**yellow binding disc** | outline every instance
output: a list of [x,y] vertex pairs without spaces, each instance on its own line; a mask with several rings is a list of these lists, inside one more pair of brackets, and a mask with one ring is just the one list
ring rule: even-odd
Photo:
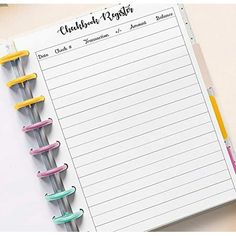
[[29,51],[25,50],[21,50],[23,51],[19,51],[12,53],[0,58],[0,64],[4,64],[8,62],[13,61],[21,57],[24,57],[29,55]]
[[33,74],[29,74],[21,77],[19,77],[15,79],[8,81],[6,84],[9,88],[17,84],[23,83],[30,80],[38,78],[37,77],[37,76],[34,72]]
[[22,102],[20,102],[15,105],[15,109],[17,109],[17,110],[27,106],[30,106],[36,103],[42,102],[46,99],[45,98],[44,96],[40,96],[26,100]]

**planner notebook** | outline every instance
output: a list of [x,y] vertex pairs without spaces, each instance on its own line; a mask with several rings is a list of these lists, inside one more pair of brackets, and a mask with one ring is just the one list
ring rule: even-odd
[[[120,4],[67,21],[18,37],[0,46],[1,79],[11,88],[6,97],[19,112],[15,117],[6,116],[2,121],[11,126],[14,121],[22,123],[26,141],[30,139],[30,154],[25,153],[25,158],[30,162],[42,163],[37,176],[45,179],[41,183],[47,186],[52,185],[45,197],[53,207],[58,206],[60,211],[52,220],[57,224],[65,224],[67,230],[94,231],[149,231],[226,203],[236,199],[235,163],[232,149],[212,91],[205,86],[194,50],[196,43],[182,5],[147,5]],[[19,142],[12,132],[12,144]],[[33,190],[33,183],[30,189],[25,188],[24,195]],[[2,103],[2,113],[6,109]],[[38,178],[32,173],[32,179]],[[49,205],[45,200],[45,207]]]

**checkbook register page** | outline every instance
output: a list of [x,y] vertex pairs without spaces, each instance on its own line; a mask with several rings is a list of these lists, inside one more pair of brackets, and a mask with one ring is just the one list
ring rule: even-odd
[[149,231],[236,199],[235,174],[209,99],[178,5],[147,5],[121,4],[90,13],[14,39],[16,50],[29,50],[30,55],[25,69],[26,73],[37,73],[36,87],[32,88],[34,95],[45,95],[45,103],[40,115],[42,119],[53,118],[54,125],[48,137],[50,141],[60,140],[61,144],[57,159],[58,162],[70,164],[64,182],[64,184],[75,183],[76,193],[72,202],[73,209],[83,209],[84,213],[80,226],[80,231]]

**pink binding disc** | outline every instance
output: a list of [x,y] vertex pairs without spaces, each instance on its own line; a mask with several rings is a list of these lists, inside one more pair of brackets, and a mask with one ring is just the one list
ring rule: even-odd
[[235,172],[236,174],[236,165],[233,155],[231,151],[231,147],[229,146],[227,146],[227,150],[232,164]]
[[50,144],[46,146],[41,147],[37,149],[32,149],[30,152],[31,155],[38,155],[42,153],[47,152],[54,149],[59,147],[60,146],[60,142],[56,141],[58,142],[56,142],[52,144]]
[[43,121],[41,121],[31,125],[25,126],[22,128],[22,131],[27,132],[33,131],[33,130],[41,128],[48,125],[52,124],[53,122],[51,118],[48,119]]
[[42,172],[39,171],[37,175],[37,176],[41,178],[46,177],[53,175],[57,173],[59,173],[67,169],[68,167],[67,163],[66,165],[65,163],[64,165],[54,168],[53,169]]

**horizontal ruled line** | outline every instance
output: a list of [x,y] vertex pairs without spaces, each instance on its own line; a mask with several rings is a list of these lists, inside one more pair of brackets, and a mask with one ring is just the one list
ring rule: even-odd
[[[127,85],[122,86],[116,89],[111,90],[101,94],[102,95],[107,93],[110,92],[126,87],[127,87],[134,84],[145,81],[149,79],[153,78],[159,75],[161,75],[162,74],[158,74],[147,78],[131,83]],[[63,95],[53,98],[53,100],[56,100],[61,98],[66,97],[70,95],[75,94],[82,91],[86,90],[85,88],[83,89],[77,90],[73,92],[68,93],[64,95]],[[184,57],[188,57],[188,55],[186,54],[182,56],[181,56],[165,61],[158,64],[156,65],[159,65],[167,63],[171,61],[173,61]],[[92,87],[95,87],[108,82],[108,81],[106,81],[101,83],[94,85],[96,86],[91,86],[88,88]],[[175,68],[175,69],[168,71],[169,72],[173,71],[177,69],[179,69],[180,68]],[[112,81],[116,80],[114,79],[110,80],[109,79],[109,82]],[[118,77],[121,78],[125,76],[120,76],[122,77]],[[85,99],[83,100],[81,101],[83,101],[87,100]],[[93,97],[99,96],[97,95]],[[139,70],[142,71],[144,70]],[[166,73],[167,73],[167,72],[163,72]],[[190,65],[189,63],[188,65]],[[91,98],[93,98],[92,96]]]
[[202,166],[194,169],[190,170],[187,171],[172,177],[165,179],[161,181],[156,182],[134,190],[124,194],[122,194],[116,197],[114,197],[108,200],[102,201],[98,203],[90,205],[90,208],[100,205],[105,203],[122,197],[139,191],[154,186],[158,184],[163,183],[170,180],[174,179],[178,177],[180,177],[193,172],[199,170],[203,169],[204,168],[212,165],[223,161],[224,160],[220,160],[218,161],[217,161],[213,163]]
[[[105,159],[111,158],[112,157],[126,152],[140,147],[144,146],[148,144],[153,143],[157,141],[159,141],[159,139],[149,142],[145,143],[141,145],[136,146],[120,152],[107,156],[97,160],[95,160],[91,162],[81,165],[82,166],[78,166],[75,168],[79,168],[89,165],[89,164],[99,162]],[[194,139],[214,132],[215,134],[215,131],[212,131],[205,133],[201,135],[188,139],[185,140],[174,144],[172,145],[170,145],[164,148],[162,148],[156,151],[158,151],[163,150],[174,146]],[[179,134],[177,133],[173,133],[175,134],[169,135],[172,136],[176,134]],[[74,159],[79,157],[74,157],[76,158],[71,158]],[[195,128],[194,126],[193,128]],[[184,131],[186,131],[185,129]]]
[[[198,106],[204,104],[204,102],[202,102],[197,104],[196,104],[183,109],[181,109],[177,111],[169,113],[165,115],[154,118],[138,124],[136,125],[130,126],[124,129],[122,129],[118,131],[102,136],[99,137],[95,139],[93,139],[89,141],[82,143],[76,146],[81,146],[98,140],[121,132],[126,131],[135,127],[142,126],[140,125],[146,124],[153,121],[157,120],[161,118],[168,117],[166,116],[172,115],[185,110]],[[67,140],[71,138],[75,137],[78,135],[73,135],[75,136],[72,136],[68,138],[66,138]]]
[[[157,150],[151,151],[153,152],[146,153],[142,155],[119,163],[102,169],[100,169],[97,171],[89,173],[90,174],[82,175],[81,174],[80,179],[82,179],[91,175],[101,172],[105,170],[107,170],[116,166],[118,166],[126,163],[131,162],[140,158],[148,156],[160,151],[158,148]],[[197,147],[188,149],[182,152],[177,153],[174,155],[172,155],[162,159],[160,159],[157,161],[155,161],[145,165],[146,166],[153,164],[157,162],[172,158],[179,155],[184,154],[193,150],[195,150],[213,143],[214,143],[218,142],[216,140],[211,142],[198,146]],[[136,168],[132,170],[140,169],[139,168],[139,167]],[[79,170],[79,167],[78,168]]]
[[[213,152],[212,152],[196,158],[180,163],[174,166],[169,167],[169,165],[167,168],[160,170],[156,172],[154,172],[155,174],[160,173],[164,171],[168,170],[172,168],[174,168],[193,161],[196,160],[200,159],[207,156],[221,151],[222,150],[217,150]],[[122,174],[118,174],[114,176],[98,181],[88,185],[84,185],[83,187],[85,188],[95,185],[99,183],[104,182],[108,180],[112,179],[125,174],[135,171],[136,169],[133,169],[135,170],[131,170],[123,173]],[[137,168],[137,169],[141,169],[149,165],[154,164],[152,163],[145,166],[141,166],[143,167]],[[144,176],[144,178],[149,176],[153,174],[149,174],[149,175]],[[160,161],[157,161],[153,163],[159,162]],[[166,159],[162,159],[162,161],[164,160]]]
[[[177,124],[182,122],[204,114],[208,114],[207,110],[206,112],[198,113],[200,114],[196,115],[183,119],[179,121],[174,122],[170,124],[166,125],[163,126],[155,129],[153,129],[149,131],[144,132],[140,134],[136,135],[126,139],[124,139],[118,142],[110,144],[106,146],[101,147],[92,151],[85,153],[81,155],[80,156],[80,157],[85,155],[90,154],[94,152],[99,151],[106,148],[119,144],[123,142],[125,142],[135,138],[140,137],[144,135],[149,134],[155,131],[168,127],[172,125]],[[72,149],[77,147],[81,145],[76,145],[69,148]]]
[[[134,82],[126,85],[124,85],[120,87],[110,90],[107,91],[90,97],[79,100],[75,102],[73,102],[69,104],[61,106],[55,109],[58,110],[59,110],[69,106],[73,105],[93,99],[115,91],[132,86],[136,84],[143,83],[141,82],[147,81],[156,77],[160,75],[158,74],[159,75],[154,75],[150,77],[140,80]],[[179,79],[175,79],[152,87],[153,88],[159,87],[170,83],[178,80]],[[192,64],[189,64],[182,66],[179,68],[175,69],[175,70],[186,67],[191,65]],[[62,97],[65,97],[70,95],[66,95]],[[53,99],[54,101],[57,99]]]
[[[115,143],[113,143],[109,145],[102,147],[99,148],[92,151],[90,151],[86,153],[84,153],[76,157],[76,158],[80,158],[89,154],[93,153],[97,151],[99,151],[108,147],[116,145],[123,142],[128,141],[134,138],[136,138],[155,131],[160,129],[162,128],[158,128],[150,131],[148,131],[143,133],[135,136],[130,137],[132,138],[125,139]],[[210,121],[209,121],[207,122],[206,122],[200,125],[197,125],[196,127],[200,126],[204,124],[210,123]],[[181,133],[182,132],[187,130],[189,129],[185,129],[176,133],[175,134]],[[170,136],[171,136],[173,135],[168,135],[164,137],[159,139],[160,140]],[[161,127],[164,128],[170,126],[168,125]],[[183,119],[183,121],[186,120],[191,119],[189,118],[185,118],[187,119]],[[207,114],[207,112],[205,112],[199,115],[206,114]],[[180,123],[179,121],[175,123],[172,124],[174,124]],[[195,117],[196,116],[192,116],[191,118]],[[195,127],[195,126],[193,127],[191,129]],[[74,160],[75,158],[75,157],[73,158]],[[70,149],[72,149],[71,147]]]
[[[92,194],[85,197],[91,197],[101,193],[106,192],[113,189],[117,188],[121,186],[124,186],[125,185],[141,179],[144,177],[140,177],[142,178],[136,178],[135,180],[124,183],[113,187],[107,189],[94,194]],[[204,123],[195,127],[193,127],[190,129],[198,127],[202,125],[204,125]],[[181,132],[177,132],[179,133],[183,132],[182,130]],[[207,122],[205,123],[209,123],[211,122]],[[185,129],[184,131],[186,131]]]
[[[198,83],[195,83],[181,88],[179,89],[173,90],[173,91],[169,93],[170,92],[160,95],[144,100],[141,101],[121,108],[107,113],[101,114],[103,115],[96,116],[87,120],[80,122],[74,124],[69,126],[65,126],[63,129],[65,130],[72,127],[94,120],[98,118],[100,118],[111,114],[117,112],[134,106],[139,105],[148,101],[150,101],[157,98],[173,93],[187,88],[197,84]],[[176,101],[169,103],[165,104],[168,105],[182,100],[176,100]],[[66,138],[70,138],[74,136],[70,136]],[[193,96],[197,96],[195,95],[191,95],[191,97]],[[184,98],[185,99],[189,97]]]
[[[91,121],[111,114],[128,108],[138,105],[139,105],[148,101],[150,101],[157,98],[173,93],[187,88],[197,84],[199,83],[194,83],[187,86],[174,90],[170,92],[166,93],[153,97],[143,100],[139,102],[135,103],[132,104],[118,109],[110,112],[105,113],[101,115],[93,117],[94,118],[87,119],[87,120],[72,124],[73,125],[65,126],[63,128],[64,130],[72,127],[75,126]],[[77,114],[74,114],[70,116],[73,116]],[[69,136],[68,138],[72,137],[73,136]],[[62,117],[61,119],[63,119]]]
[[[113,59],[118,58],[122,56],[127,55],[134,52],[150,47],[166,42],[174,39],[182,37],[183,36],[179,35],[174,37],[173,37],[169,39],[164,40],[153,44],[151,44],[147,46],[139,48],[129,52],[124,53],[114,57],[112,57],[102,61],[82,67],[78,68],[78,70],[82,69],[95,65],[108,61]],[[113,47],[107,48],[105,50],[97,51],[96,53],[92,53],[69,61],[53,66],[44,69],[41,71],[44,71],[55,68],[59,66],[60,66],[82,59],[91,55],[94,55],[101,52],[106,51],[109,49],[112,49],[118,46],[124,45],[137,40],[139,39],[135,39],[121,44]],[[148,37],[149,35],[148,36],[140,37],[143,38]],[[157,34],[155,33],[154,33],[150,35],[152,35]],[[174,28],[176,27],[171,27]],[[160,32],[156,32],[158,33]],[[72,51],[71,49],[70,51]]]
[[[107,51],[108,50],[113,49],[115,48],[123,45],[129,43],[142,39],[146,37],[152,36],[156,34],[161,33],[165,31],[167,31],[178,27],[177,24],[176,26],[170,27],[166,29],[160,31],[147,35],[144,36],[133,40],[131,40],[126,43],[119,44],[112,47],[107,48],[103,50],[98,51],[93,53],[88,54],[82,57],[77,58],[77,59],[86,58],[86,57],[94,55],[98,53]],[[72,49],[69,51],[63,52],[59,54],[52,56],[50,56],[46,58],[41,59],[40,61],[45,60],[52,57],[61,55],[62,54],[76,50],[84,47],[84,46],[89,46],[87,45],[85,45],[81,47],[74,48],[76,49]],[[114,37],[111,37],[95,42],[94,43],[100,42],[104,40],[113,38]],[[64,63],[60,63],[62,64],[58,64],[61,65],[66,64]],[[72,60],[70,61],[68,62],[70,62],[74,61]],[[138,29],[133,29],[135,30],[139,29],[137,28]],[[148,24],[151,25],[153,24]],[[50,68],[45,68],[48,69]]]
[[[199,92],[189,96],[187,96],[183,98],[155,107],[138,113],[136,113],[130,116],[122,118],[122,119],[105,124],[89,130],[87,131],[82,132],[72,136],[67,137],[66,139],[69,139],[74,137],[80,135],[96,130],[96,129],[105,127],[109,125],[114,124],[121,121],[149,112],[168,105],[190,98],[198,95],[202,93]],[[178,89],[168,93],[151,98],[153,99],[148,99],[138,103],[125,107],[121,109],[116,110],[112,112],[106,113],[102,115],[98,116],[100,117],[103,117],[110,114],[123,110],[127,108],[133,107],[133,106],[141,104],[147,101],[148,101],[159,98],[163,96],[165,96],[174,92],[180,91],[187,88],[197,85],[197,83],[193,83],[193,84],[186,86],[180,89]],[[82,123],[82,122],[80,122],[64,129],[70,128],[77,125]],[[93,119],[89,119],[92,120],[97,118],[99,117],[94,117]],[[87,122],[89,120],[87,120],[83,122],[83,123]]]
[[[163,64],[169,62],[173,61],[177,59],[179,59],[183,57],[188,56],[188,54],[184,54],[186,55],[181,56],[168,60],[167,60],[163,62],[158,63],[148,67],[142,68],[144,69],[137,70],[133,72],[119,76],[114,78],[97,84],[83,88],[84,89],[77,90],[78,92],[86,90],[90,88],[91,88],[107,83],[114,81],[119,79],[136,73],[139,72],[155,67]],[[52,91],[59,88],[75,83],[76,83],[83,80],[96,76],[96,75],[97,74],[93,75],[81,78],[82,79],[74,80],[76,81],[65,83],[67,84],[60,85],[56,87],[51,88],[50,91]]]
[[[143,90],[141,90],[136,92],[119,98],[117,99],[112,100],[95,106],[93,107],[88,108],[84,110],[74,113],[70,115],[65,116],[58,119],[60,120],[70,117],[74,115],[80,114],[87,111],[92,110],[92,109],[100,107],[114,102],[119,101],[126,98],[142,93],[156,88],[160,86],[165,85],[163,84],[161,85],[154,86]],[[195,74],[193,73],[190,74],[179,78],[178,78],[170,82],[170,81],[167,83],[166,84],[177,81],[190,76]]]
[[[227,179],[222,181],[218,181],[217,183],[209,185],[203,188],[198,189],[190,192],[186,194],[184,194],[178,197],[173,198],[170,200],[165,201],[159,204],[154,205],[150,207],[148,207],[142,210],[142,211],[150,209],[152,207],[158,206],[163,204],[177,199],[182,197],[187,196],[193,193],[195,193],[201,190],[206,189],[210,187],[212,187],[221,183],[223,183],[231,179],[229,178]],[[114,220],[109,221],[105,223],[98,225],[96,225],[96,227],[100,227],[99,226],[107,224],[121,219],[131,215],[135,214],[139,212],[141,212],[141,210],[130,214],[128,214],[124,217],[121,217]],[[231,187],[230,191],[232,189]],[[147,220],[146,218],[145,220]]]
[[[125,183],[115,186],[114,186],[110,188],[93,194],[85,196],[87,197],[85,198],[89,198],[105,192],[109,191],[113,189],[118,188],[125,185],[132,183],[136,181],[144,178],[149,177],[156,174],[157,173],[154,173],[147,175],[143,177],[136,178],[135,180],[129,181]],[[193,171],[199,169],[203,168],[207,166],[209,166],[213,164],[219,163],[220,162],[224,160],[222,159],[215,162],[210,163],[212,164],[208,164],[199,168],[193,169],[193,170],[182,173],[179,175],[172,177],[169,178],[158,182],[156,184],[162,183],[168,180],[173,179],[177,177]],[[147,188],[147,186],[146,186],[144,187],[140,188],[143,189]],[[134,190],[137,191],[141,189],[139,189]],[[154,184],[150,185],[153,186],[153,185]]]
[[[101,191],[90,195],[85,196],[87,197],[87,198],[98,195],[99,194],[109,191],[113,189],[115,189],[128,184],[132,183],[145,178],[148,177],[152,176],[160,172],[163,172],[161,171],[156,171],[158,172],[153,172],[155,173],[150,174],[137,178],[134,180],[129,181],[122,184],[117,185],[107,189]],[[217,163],[224,160],[223,158],[220,160],[212,163],[209,165]],[[174,166],[172,167],[167,168],[164,170],[175,168],[176,166]],[[165,182],[166,180],[162,181],[160,182]],[[177,167],[178,165],[182,165],[182,164],[178,164]],[[219,152],[219,151],[220,150],[216,151]],[[192,162],[190,161],[189,161],[187,162]],[[84,188],[86,188],[85,185]]]
[[227,169],[222,169],[224,170],[218,171],[216,172],[206,176],[190,181],[183,184],[178,185],[174,187],[168,189],[164,191],[162,191],[158,193],[153,194],[147,197],[139,199],[140,200],[133,201],[127,204],[121,205],[123,206],[116,207],[112,209],[102,212],[96,215],[93,215],[94,218],[104,214],[107,213],[111,212],[115,210],[120,209],[133,204],[141,201],[152,197],[155,196],[165,193],[178,188],[181,187],[185,186],[192,183],[197,182],[197,181],[205,179],[211,176],[213,176],[223,172],[227,171]]
[[[142,59],[135,60],[131,62],[120,65],[116,67],[114,67],[110,69],[100,72],[95,75],[92,76],[94,76],[105,73],[105,72],[112,71],[112,70],[120,68],[134,63],[150,58],[172,50],[182,47],[185,47],[186,48],[185,44],[166,50],[163,51],[155,54],[153,54],[149,56],[141,58]],[[73,73],[80,70],[81,69],[74,69],[76,70],[72,70],[66,73],[65,73],[55,76],[48,78],[45,80],[47,81],[58,78],[59,77],[69,74]],[[77,79],[76,81],[78,81]],[[75,82],[74,80],[73,82]]]
[[[127,151],[141,147],[154,142],[164,139],[168,137],[170,137],[177,134],[181,133],[185,131],[190,130],[194,128],[199,127],[208,123],[212,123],[209,121],[207,122],[205,122],[199,125],[191,127],[191,128],[184,129],[182,130],[177,132],[170,135],[168,135],[164,137],[154,140],[150,142],[145,143],[141,145],[136,146],[126,150],[122,151],[121,153],[123,153]],[[85,153],[81,155],[74,157],[72,157],[72,159],[81,158],[81,157],[91,153],[91,152],[95,152],[93,151],[92,151],[88,153]],[[120,153],[116,153],[111,155],[112,156],[119,154],[120,154]],[[102,159],[104,159],[108,158],[106,157],[104,158]]]
[[200,202],[207,199],[211,198],[215,196],[220,195],[224,193],[228,192],[234,189],[235,188],[231,188],[229,189],[216,194],[213,194],[207,197],[205,197],[199,200],[185,205],[181,207],[175,208],[171,210],[158,215],[156,215],[152,217],[146,218],[146,219],[135,223],[122,228],[120,228],[114,231],[124,230],[122,229],[124,229],[136,224],[149,220],[153,218],[155,218],[165,214],[169,213],[173,211],[177,211],[176,210],[184,208],[184,207],[192,205],[198,202]]
[[[168,103],[152,108],[139,113],[137,113],[133,115],[126,117],[123,118],[119,120],[111,122],[101,126],[91,129],[87,131],[85,131],[74,136],[73,137],[77,136],[93,131],[97,129],[107,127],[105,126],[111,125],[117,123],[121,121],[128,120],[126,119],[132,118],[139,115],[147,113],[151,111],[153,111],[159,108],[170,105],[171,104],[173,104],[177,102],[182,101],[184,100],[198,95],[201,94],[200,92],[198,93],[196,93],[192,95],[188,96],[185,97]],[[191,86],[193,86],[192,84]]]

